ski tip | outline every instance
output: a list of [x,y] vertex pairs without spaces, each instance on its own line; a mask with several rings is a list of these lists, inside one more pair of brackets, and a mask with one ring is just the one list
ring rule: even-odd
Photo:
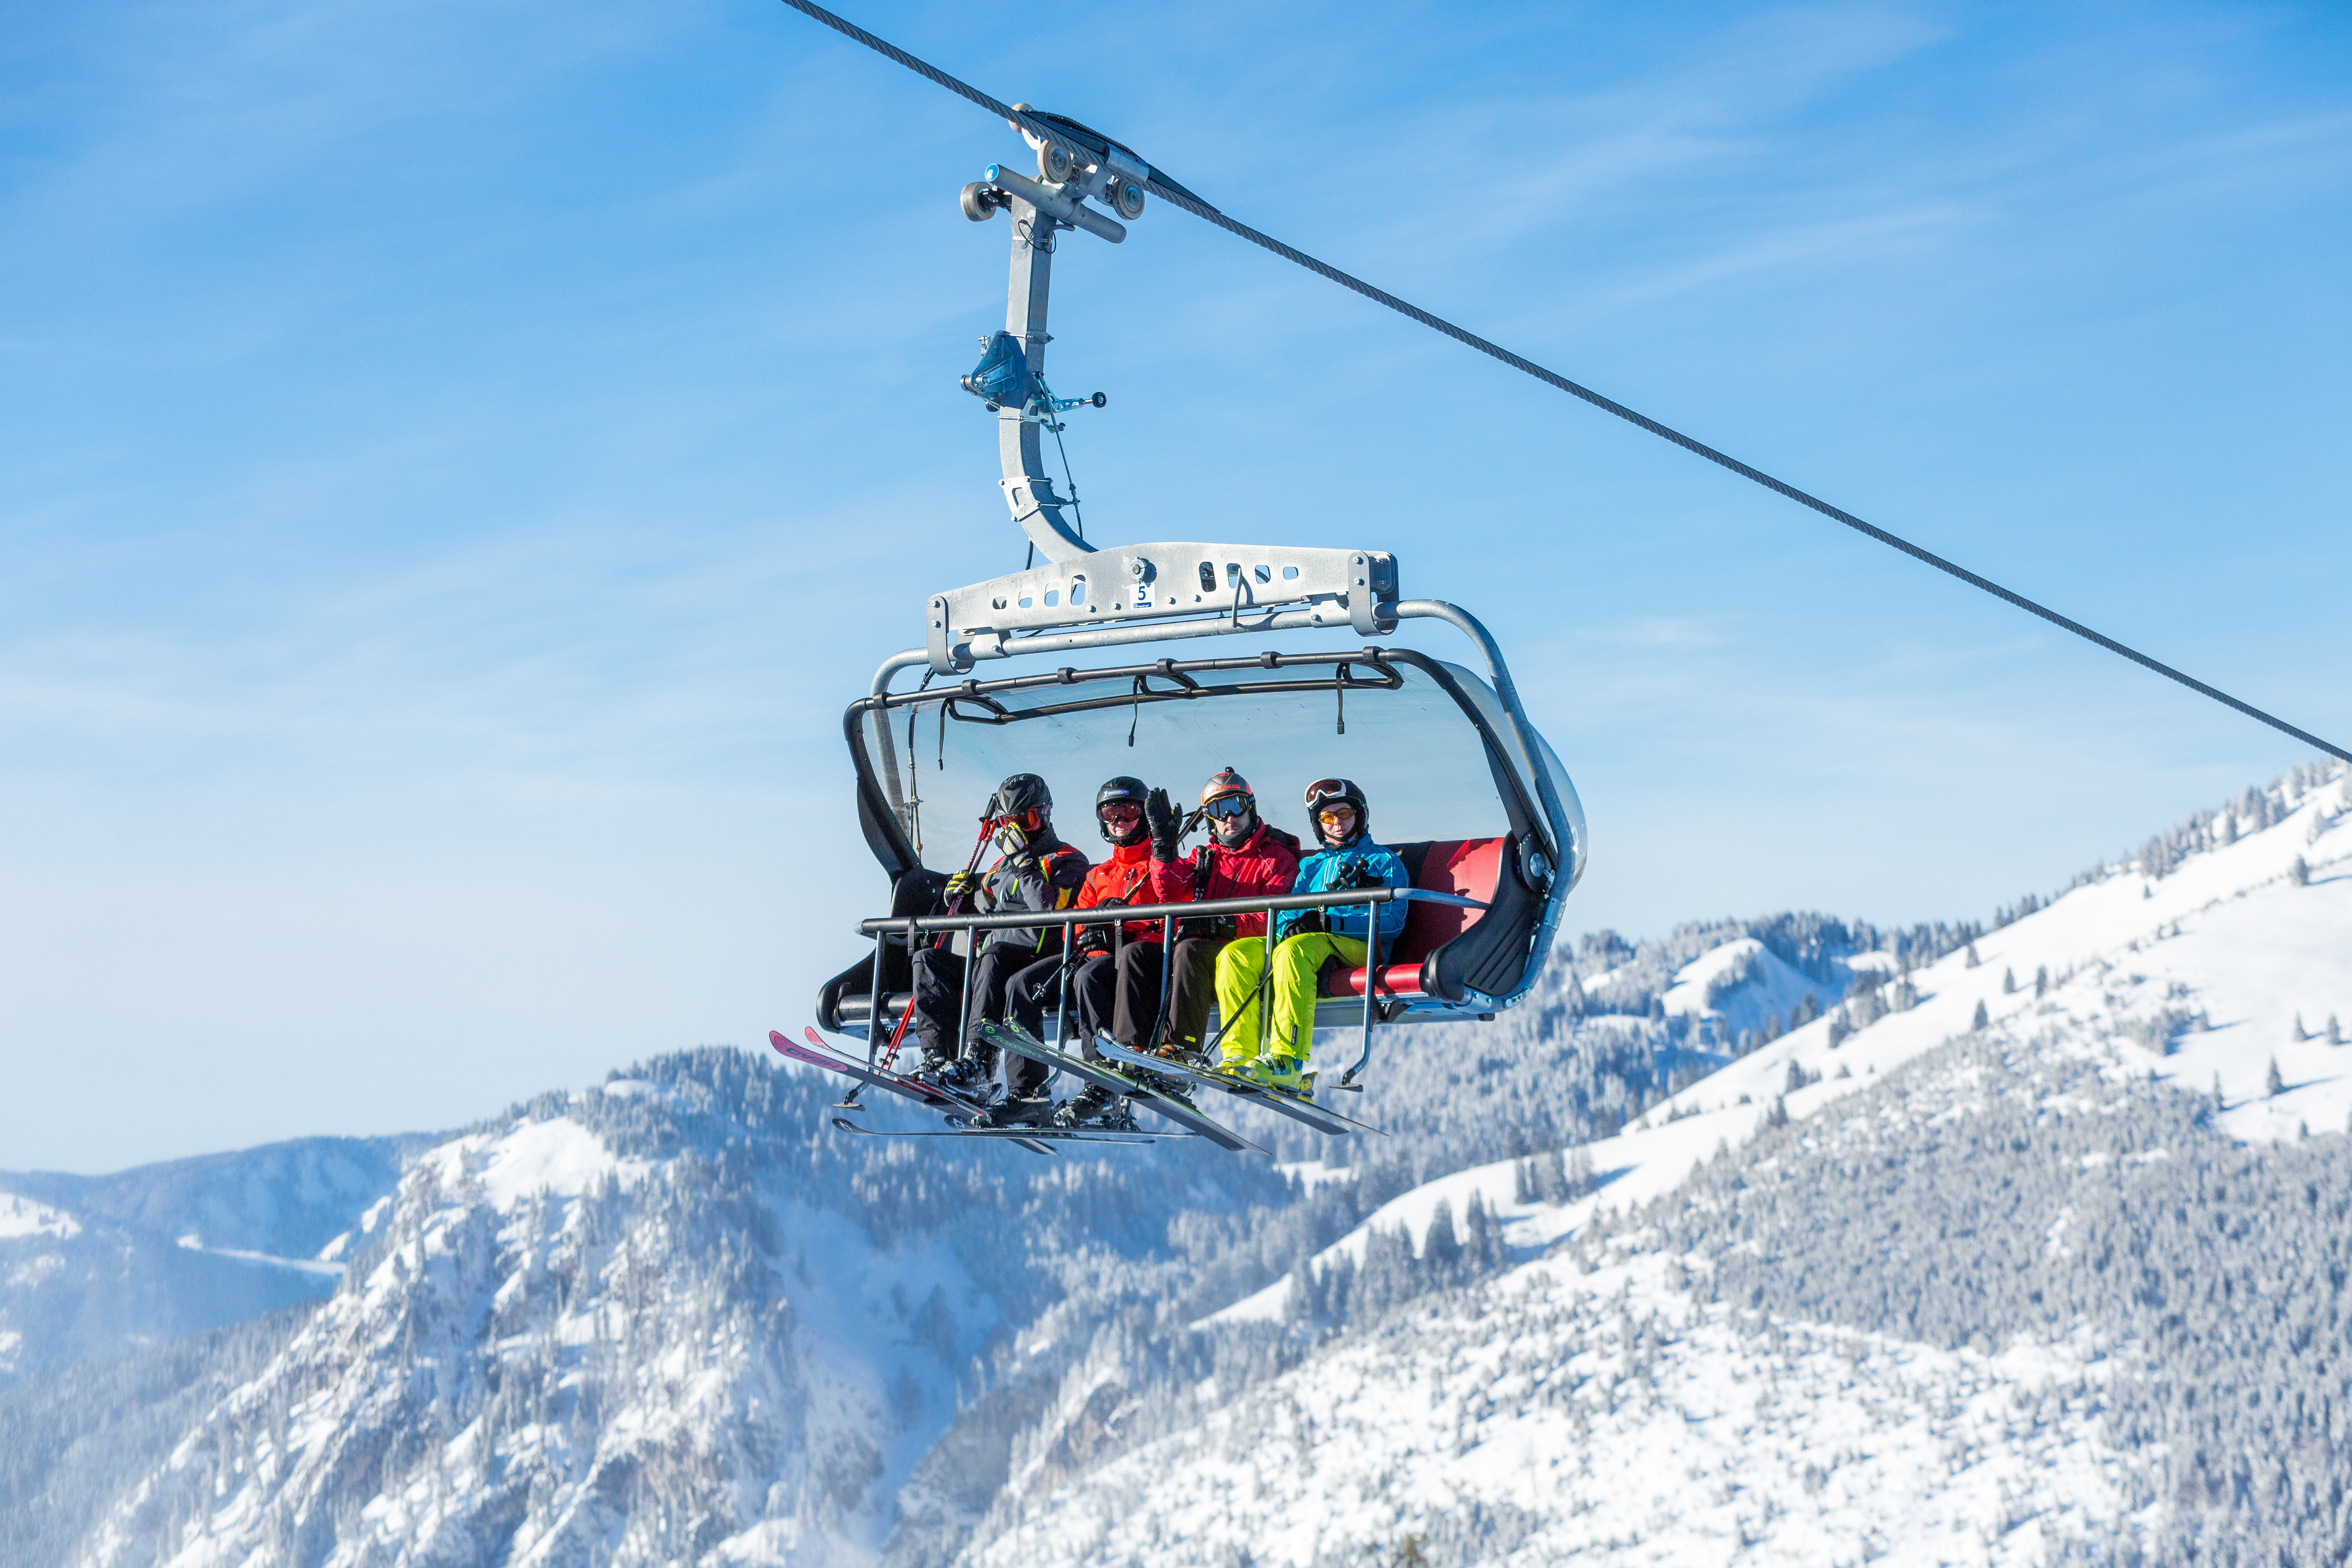
[[780,1052],[787,1051],[789,1043],[786,1037],[780,1031],[772,1029],[769,1032],[770,1041],[772,1048]]

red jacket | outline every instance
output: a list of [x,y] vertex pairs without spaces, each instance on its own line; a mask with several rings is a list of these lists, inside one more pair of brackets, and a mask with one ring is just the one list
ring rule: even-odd
[[[1191,857],[1174,861],[1151,861],[1150,879],[1150,902],[1173,903],[1291,893],[1299,861],[1297,840],[1261,820],[1255,832],[1238,847],[1228,848],[1213,840],[1198,847]],[[1266,924],[1263,912],[1235,916],[1235,936],[1264,936]]]
[[[1152,870],[1148,840],[1132,846],[1113,846],[1110,858],[1091,867],[1076,897],[1075,908],[1085,909],[1113,905],[1134,905],[1155,901],[1144,894]],[[1161,924],[1153,919],[1124,921],[1128,941],[1159,941],[1161,934]],[[1086,927],[1081,951],[1109,951],[1110,926]]]

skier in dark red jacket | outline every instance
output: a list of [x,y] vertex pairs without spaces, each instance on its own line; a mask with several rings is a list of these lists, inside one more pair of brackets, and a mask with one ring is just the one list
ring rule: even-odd
[[[1209,826],[1211,837],[1188,858],[1180,852],[1182,827],[1164,790],[1152,790],[1146,807],[1152,842],[1149,902],[1171,903],[1288,894],[1299,865],[1299,840],[1263,821],[1248,782],[1228,766],[1211,778],[1201,792],[1201,816]],[[1200,1052],[1215,994],[1214,976],[1218,953],[1237,936],[1264,937],[1266,923],[1263,912],[1183,921],[1171,957],[1169,1015],[1161,1048],[1166,1054]]]

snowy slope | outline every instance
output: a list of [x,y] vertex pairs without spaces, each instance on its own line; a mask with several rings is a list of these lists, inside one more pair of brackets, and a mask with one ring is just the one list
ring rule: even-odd
[[[2141,1538],[2151,1526],[2161,1445],[2126,1446],[2107,1425],[2102,1386],[2145,1352],[2082,1334],[1986,1350],[1946,1349],[1818,1323],[1774,1321],[1767,1333],[1695,1287],[1678,1253],[1622,1235],[1600,1269],[1555,1252],[1317,1354],[1267,1386],[1200,1389],[1172,1431],[1003,1510],[973,1559],[989,1564],[1196,1561],[1310,1565],[1419,1552],[1433,1562],[2042,1563],[2063,1546]],[[2227,825],[2218,844],[2153,878],[2124,865],[1904,979],[1910,1006],[1883,1015],[1861,998],[1672,1097],[1590,1152],[1597,1192],[1570,1204],[1528,1201],[1519,1161],[1460,1171],[1399,1195],[1307,1266],[1319,1276],[1366,1267],[1382,1233],[1423,1250],[1441,1212],[1449,1236],[1475,1202],[1525,1257],[1683,1188],[1692,1175],[1783,1121],[1808,1128],[1852,1096],[1947,1059],[1955,1041],[2009,1040],[2030,1093],[2063,1059],[2086,1062],[2092,1081],[2157,1082],[2200,1098],[2221,1084],[2220,1129],[2244,1140],[2344,1130],[2352,1102],[2352,1054],[2326,1041],[2326,1019],[2352,1016],[2352,791],[2333,781],[2272,803],[2279,821]],[[1198,1324],[1209,1334],[1297,1322],[1314,1299],[1295,1273]],[[1975,1114],[1980,1068],[1955,1068],[1934,1076],[1945,1116]],[[1710,1001],[1709,979],[1756,963],[1745,952],[1710,957],[1678,977],[1687,1004]],[[2047,1216],[2053,1255],[2070,1246],[2068,1212]]]
[[1801,1324],[1762,1345],[1670,1279],[1671,1260],[1652,1253],[1584,1276],[1564,1261],[1529,1264],[1491,1288],[1415,1314],[1211,1412],[1192,1429],[1117,1460],[1079,1485],[1044,1494],[971,1561],[995,1568],[1049,1564],[1395,1561],[1402,1541],[1417,1535],[1428,1560],[1527,1565],[1561,1562],[1811,1564],[1870,1560],[2038,1564],[2056,1542],[2113,1528],[2128,1503],[2108,1475],[2129,1462],[2105,1444],[2087,1389],[2110,1373],[2110,1359],[2094,1343],[2021,1348],[1992,1357]]
[[1668,1016],[1687,1015],[1708,1021],[1715,1040],[1734,1040],[1742,1031],[1762,1029],[1768,1019],[1786,1019],[1810,996],[1819,1007],[1838,1000],[1843,991],[1796,971],[1754,938],[1742,938],[1716,948],[1677,972],[1662,1002]]

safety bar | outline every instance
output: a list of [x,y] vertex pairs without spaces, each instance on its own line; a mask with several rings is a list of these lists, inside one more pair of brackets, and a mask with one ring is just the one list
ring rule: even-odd
[[1466,897],[1415,888],[1397,889],[1381,887],[1341,891],[1206,900],[1164,905],[1101,905],[1081,910],[1011,912],[992,915],[878,917],[860,921],[857,933],[869,937],[886,933],[914,935],[927,931],[979,931],[1053,926],[1097,925],[1148,919],[1178,919],[1406,901],[1423,901],[1479,910],[1490,908],[1487,903]]
[[[876,938],[872,1000],[867,1028],[869,1068],[874,1067],[880,1040],[881,973],[886,934],[901,933],[910,942],[922,932],[1109,924],[1121,930],[1130,921],[1159,919],[1162,942],[1172,942],[1178,921],[1226,914],[1265,913],[1271,928],[1276,911],[1419,901],[1486,910],[1491,905],[1467,897],[1415,888],[1381,887],[1349,890],[1135,906],[1117,904],[1047,911],[1010,912],[997,915],[880,917],[860,921],[859,933]],[[1358,1089],[1355,1079],[1370,1062],[1380,967],[1379,942],[1368,940],[1361,1055],[1341,1076],[1339,1088]],[[1066,1044],[1069,943],[1064,943],[1056,1017],[1056,1045]],[[958,1039],[961,1042],[969,1033],[970,986],[961,984]],[[1262,1026],[1271,1021],[1265,993],[1274,972],[1270,962],[1261,971],[1259,1013]],[[1162,965],[1160,1028],[1166,1028],[1170,971]],[[900,1028],[911,1014],[902,1011]]]

